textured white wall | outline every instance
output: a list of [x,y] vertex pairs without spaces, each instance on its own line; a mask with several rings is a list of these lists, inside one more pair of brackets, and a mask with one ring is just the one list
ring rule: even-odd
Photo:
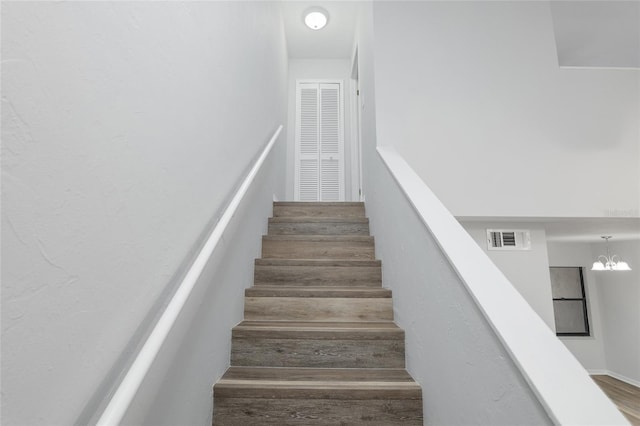
[[640,96],[639,70],[558,69],[549,2],[374,2],[375,62],[378,139],[380,145],[394,145],[455,216],[602,217],[617,209],[628,216],[640,216],[640,130],[638,123]]
[[593,372],[602,372],[607,369],[603,345],[603,329],[600,303],[600,274],[590,270],[594,258],[591,253],[590,245],[586,243],[573,243],[547,242],[547,248],[549,259],[549,266],[556,266],[565,267],[569,266],[578,267],[583,267],[583,275],[588,304],[587,305],[591,335],[587,337],[577,336],[565,336],[559,337],[563,342],[586,369]]
[[168,337],[125,417],[123,424],[138,425],[212,425],[213,399],[213,386],[230,365],[231,329],[244,318],[244,289],[253,285],[254,258],[261,257],[262,237],[267,231],[267,218],[272,216],[273,195],[281,199],[284,195],[284,178],[285,138],[282,134],[247,193],[227,229],[218,248],[212,255],[191,296]]
[[[494,263],[504,274],[534,310],[547,324],[555,333],[555,323],[553,307],[545,231],[541,225],[528,223],[472,222],[462,222],[465,229]],[[531,250],[521,251],[493,251],[487,249],[486,232],[487,228],[492,229],[527,229],[531,231]]]
[[[597,280],[601,306],[605,356],[608,371],[617,376],[640,386],[640,243],[637,239],[633,241],[615,242],[610,243],[611,253],[620,255],[631,267],[633,271],[621,272],[597,272]],[[591,252],[594,259],[605,252],[604,243],[591,244]]]
[[172,278],[210,220],[218,214],[256,154],[286,117],[286,46],[278,6],[272,3],[218,2],[70,2],[10,3],[2,4],[2,336],[2,424],[72,424],[124,348],[132,334]]
[[289,59],[288,88],[288,114],[287,143],[287,200],[294,200],[295,166],[295,130],[296,108],[296,79],[320,79],[342,80],[343,100],[344,133],[345,177],[345,194],[346,200],[350,200],[351,194],[351,178],[350,174],[351,154],[350,97],[350,78],[351,72],[349,59]]

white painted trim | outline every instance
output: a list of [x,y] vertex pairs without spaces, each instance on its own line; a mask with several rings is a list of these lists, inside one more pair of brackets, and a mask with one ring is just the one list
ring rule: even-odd
[[[359,79],[358,46],[357,43],[351,61],[351,73],[349,82],[350,108],[351,137],[350,141],[351,153],[351,201],[362,201],[362,160],[361,137],[361,123],[360,102],[358,93],[359,89]],[[357,79],[355,76],[357,72]]]
[[100,426],[110,426],[120,424],[125,414],[169,333],[186,302],[212,254],[216,248],[239,205],[271,150],[284,126],[280,125],[266,146],[237,191],[188,271],[177,290],[126,374],[97,423]]
[[564,425],[628,425],[627,421],[589,376],[586,371],[525,300],[428,187],[399,154],[392,147],[378,147],[377,150],[384,163],[458,275],[477,305],[553,422]]

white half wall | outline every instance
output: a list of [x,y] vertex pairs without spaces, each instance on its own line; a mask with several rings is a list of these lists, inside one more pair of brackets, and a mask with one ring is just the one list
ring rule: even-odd
[[640,125],[640,70],[559,69],[549,3],[536,1],[476,2],[394,2],[373,2],[378,145],[392,145],[398,150],[455,216],[524,217],[602,217],[619,210],[625,216],[640,216]]
[[[549,264],[545,232],[544,228],[539,224],[516,222],[460,222],[465,229],[488,256],[503,273],[534,310],[545,322],[555,334],[555,323],[549,271]],[[488,250],[486,233],[486,229],[526,229],[531,231],[531,250],[515,251],[496,251]]]
[[[608,370],[612,375],[640,386],[640,241],[610,242],[611,253],[620,255],[631,267],[633,271],[619,272],[596,272],[602,317],[605,356]],[[604,243],[595,243],[590,246],[593,259],[605,252]]]
[[[216,220],[256,156],[280,124],[286,124],[287,58],[286,43],[278,4],[268,2],[3,2],[2,8],[2,424],[43,425],[74,424],[123,351],[127,351],[132,335],[189,260],[188,256],[209,224]],[[246,251],[247,268],[254,253]]]
[[603,347],[604,335],[600,297],[600,282],[601,274],[590,270],[594,258],[591,253],[591,246],[587,243],[575,243],[547,242],[547,248],[549,259],[549,267],[583,267],[583,275],[587,300],[587,310],[591,336],[558,336],[588,372],[607,371],[607,366]]
[[296,91],[296,79],[309,79],[320,80],[325,79],[342,80],[343,98],[344,128],[345,198],[348,202],[351,198],[351,160],[352,156],[350,106],[351,102],[350,89],[351,64],[349,59],[289,59],[288,93],[288,116],[287,139],[287,166],[286,170],[287,182],[286,200],[294,200],[295,164],[295,137]]
[[355,42],[358,48],[360,87],[359,107],[362,112],[363,180],[367,212],[376,241],[376,256],[382,260],[384,285],[394,291],[394,316],[406,333],[407,369],[422,386],[425,424],[549,424],[550,419],[515,366],[431,235],[384,165],[376,150],[376,111],[374,77],[372,5],[364,2],[360,6],[360,12]]

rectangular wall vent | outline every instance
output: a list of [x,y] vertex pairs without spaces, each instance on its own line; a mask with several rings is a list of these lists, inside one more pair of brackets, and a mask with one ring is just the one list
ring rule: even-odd
[[487,229],[487,241],[489,250],[530,250],[531,248],[530,230],[505,230]]

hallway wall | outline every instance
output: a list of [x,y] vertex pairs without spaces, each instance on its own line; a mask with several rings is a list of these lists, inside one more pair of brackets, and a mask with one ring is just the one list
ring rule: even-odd
[[597,374],[609,374],[636,385],[640,384],[640,300],[640,242],[636,240],[610,242],[611,253],[619,254],[628,263],[633,270],[621,272],[591,271],[592,262],[606,251],[603,243],[571,242],[548,242],[549,261],[551,266],[583,266],[591,331],[590,337],[559,337],[588,371]]
[[201,234],[219,215],[257,154],[280,124],[286,125],[287,50],[278,4],[267,2],[10,2],[2,4],[2,424],[73,424],[123,351],[130,350],[129,340],[156,303],[182,274],[190,251],[198,245]]
[[600,297],[600,286],[601,273],[590,270],[594,259],[591,253],[590,244],[581,242],[560,242],[548,241],[547,246],[550,267],[582,267],[587,301],[587,309],[591,336],[558,336],[588,372],[597,374],[607,372],[603,342],[604,340],[603,314]]
[[[631,271],[610,273],[604,272],[597,273],[598,290],[602,315],[602,321],[604,341],[603,342],[607,368],[610,374],[640,387],[640,243],[637,239],[628,241],[615,241],[610,244],[611,253],[617,254],[631,266]],[[604,253],[603,243],[592,243],[591,248],[591,254],[593,259]]]

